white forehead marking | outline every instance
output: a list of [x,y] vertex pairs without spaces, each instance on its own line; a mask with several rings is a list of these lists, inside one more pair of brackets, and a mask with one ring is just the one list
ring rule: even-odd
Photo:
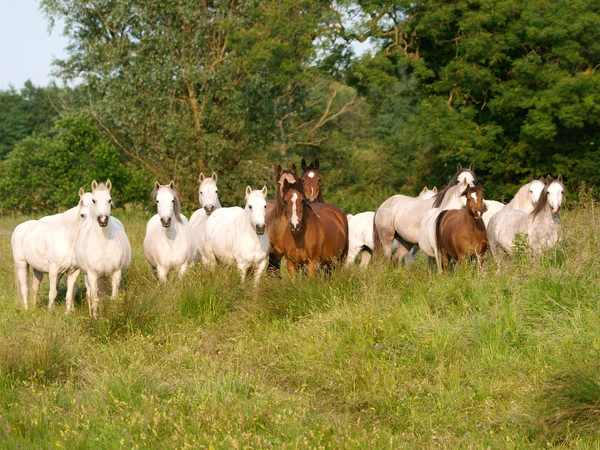
[[308,177],[311,178],[313,178],[315,175],[315,173],[311,171],[311,172],[308,173]]
[[471,195],[472,199],[476,201],[477,199],[477,194],[474,192],[472,192]]
[[291,199],[294,203],[296,201],[298,197],[297,193],[294,193]]
[[291,223],[296,226],[299,222],[297,212],[297,207],[296,202],[298,198],[297,192],[296,194],[295,192],[291,198],[292,202],[292,212]]

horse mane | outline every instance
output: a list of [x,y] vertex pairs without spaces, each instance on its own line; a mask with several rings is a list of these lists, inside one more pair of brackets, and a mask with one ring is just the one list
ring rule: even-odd
[[182,222],[181,215],[181,206],[177,190],[174,188],[172,188],[168,185],[162,185],[157,188],[156,185],[151,194],[152,200],[156,200],[158,192],[161,188],[167,189],[173,194],[174,198],[174,205],[173,209],[175,220],[181,223]]
[[553,181],[551,181],[551,182],[545,185],[540,195],[540,197],[534,209],[531,214],[534,218],[539,214],[544,211],[544,210],[547,206],[548,202],[548,197],[547,193],[549,188]]
[[476,183],[476,176],[474,172],[469,169],[464,168],[457,171],[446,187],[433,196],[434,201],[433,208],[440,208],[446,195],[450,189],[457,184],[459,175],[464,172],[468,172],[472,174]]
[[107,190],[106,184],[102,182],[100,183],[98,183],[96,188],[94,189],[97,190]]

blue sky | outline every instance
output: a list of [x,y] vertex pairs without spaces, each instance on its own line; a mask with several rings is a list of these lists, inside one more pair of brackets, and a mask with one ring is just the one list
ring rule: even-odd
[[58,24],[49,32],[49,21],[39,9],[38,0],[0,0],[0,89],[7,89],[11,83],[18,90],[28,78],[36,85],[46,85],[54,78],[50,75],[53,57],[62,58],[66,55],[65,48],[68,43],[66,38],[62,34],[62,25]]

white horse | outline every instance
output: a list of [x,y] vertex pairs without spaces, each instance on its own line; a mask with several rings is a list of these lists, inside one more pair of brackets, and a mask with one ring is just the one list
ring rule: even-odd
[[433,207],[440,207],[451,188],[455,187],[465,181],[473,187],[475,186],[475,177],[472,164],[468,169],[464,169],[460,163],[457,166],[457,171],[447,187],[432,198],[426,199],[415,198],[402,195],[395,195],[383,202],[376,212],[374,220],[374,244],[381,247],[385,260],[391,259],[394,237],[401,244],[393,257],[393,261],[396,265],[418,242],[418,236],[422,219],[426,212]]
[[534,209],[536,204],[545,185],[543,181],[539,180],[533,180],[521,187],[513,199],[506,205],[500,202],[492,200],[487,200],[485,201],[487,209],[483,216],[484,223],[487,227],[491,218],[503,208],[516,209],[529,213]]
[[92,183],[92,203],[89,216],[82,224],[80,232],[75,245],[75,254],[78,267],[86,273],[85,277],[90,314],[94,319],[98,314],[98,280],[110,277],[112,284],[112,299],[117,297],[122,275],[130,266],[132,254],[130,242],[120,221],[111,217],[112,198],[110,192],[112,185],[110,181],[98,184],[95,179]]
[[211,215],[206,222],[206,257],[210,265],[218,262],[235,265],[240,269],[242,284],[249,269],[254,269],[254,284],[257,285],[267,265],[270,245],[269,237],[265,224],[266,199],[267,191],[266,186],[259,190],[252,190],[249,185],[246,190],[246,204],[244,209],[239,207],[220,208]]
[[194,255],[194,262],[202,261],[204,263],[208,263],[208,260],[202,255],[206,253],[205,233],[206,219],[216,210],[222,207],[218,198],[217,180],[218,176],[214,171],[211,177],[206,177],[200,172],[199,179],[200,184],[199,189],[199,197],[200,209],[196,210],[192,215],[189,222],[193,241]]
[[556,181],[548,176],[547,182],[534,209],[530,213],[510,208],[505,208],[494,216],[490,221],[487,233],[490,252],[495,257],[503,250],[509,254],[513,252],[515,235],[519,233],[527,236],[527,242],[531,250],[536,254],[555,245],[559,238],[560,224],[560,211],[564,194],[564,188],[561,174]]
[[57,290],[62,274],[67,273],[66,312],[71,312],[73,308],[73,300],[75,284],[80,271],[77,267],[75,259],[75,244],[80,228],[80,224],[89,214],[89,209],[92,202],[92,193],[85,193],[81,187],[79,193],[80,200],[77,206],[70,209],[65,212],[45,217],[39,220],[30,220],[17,226],[12,234],[11,241],[19,294],[25,309],[28,309],[28,289],[29,267],[33,268],[32,291],[33,306],[37,303],[37,295],[44,273],[48,273],[50,286],[48,308],[52,310],[57,294]]
[[151,218],[147,224],[144,242],[144,256],[151,266],[153,272],[157,275],[160,282],[166,282],[169,270],[178,270],[180,279],[184,276],[188,267],[193,261],[194,249],[188,220],[181,212],[181,206],[173,181],[168,185],[161,186],[157,181],[151,196],[156,199],[158,213]]
[[[368,211],[354,215],[347,214],[349,230],[349,247],[346,265],[352,265],[360,252],[361,258],[360,266],[365,267],[370,261],[372,252],[374,251],[373,229],[375,212]],[[424,199],[433,198],[437,193],[437,186],[430,190],[425,186],[417,198]],[[397,250],[398,242],[394,240],[392,251]]]

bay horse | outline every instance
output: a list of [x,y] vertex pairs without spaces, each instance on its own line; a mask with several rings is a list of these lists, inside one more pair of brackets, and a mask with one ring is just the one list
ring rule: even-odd
[[305,159],[303,158],[301,162],[302,172],[303,170],[302,177],[303,185],[307,200],[310,203],[325,203],[322,195],[321,184],[321,176],[319,170],[320,164],[318,158],[316,159],[307,166]]
[[474,188],[467,184],[466,195],[466,207],[461,209],[445,210],[440,213],[436,222],[436,239],[438,252],[443,270],[448,270],[450,258],[457,260],[459,264],[467,257],[476,258],[480,266],[487,247],[487,239],[485,225],[483,221],[483,214],[485,210],[485,204],[482,193],[483,188],[480,183]]
[[348,250],[348,223],[346,215],[339,207],[329,204],[309,204],[303,189],[301,181],[290,184],[286,178],[283,184],[283,197],[281,201],[288,226],[286,228],[283,241],[283,249],[289,274],[294,277],[298,270],[306,266],[308,276],[313,276],[320,265],[329,271],[335,263],[345,261]]
[[278,165],[276,179],[276,192],[274,200],[267,200],[267,205],[265,219],[268,234],[270,239],[269,262],[269,272],[275,272],[279,270],[281,260],[283,256],[283,236],[288,225],[281,200],[283,191],[282,187],[285,179],[291,184],[298,182],[296,166],[294,163],[290,170],[284,170],[281,165]]

